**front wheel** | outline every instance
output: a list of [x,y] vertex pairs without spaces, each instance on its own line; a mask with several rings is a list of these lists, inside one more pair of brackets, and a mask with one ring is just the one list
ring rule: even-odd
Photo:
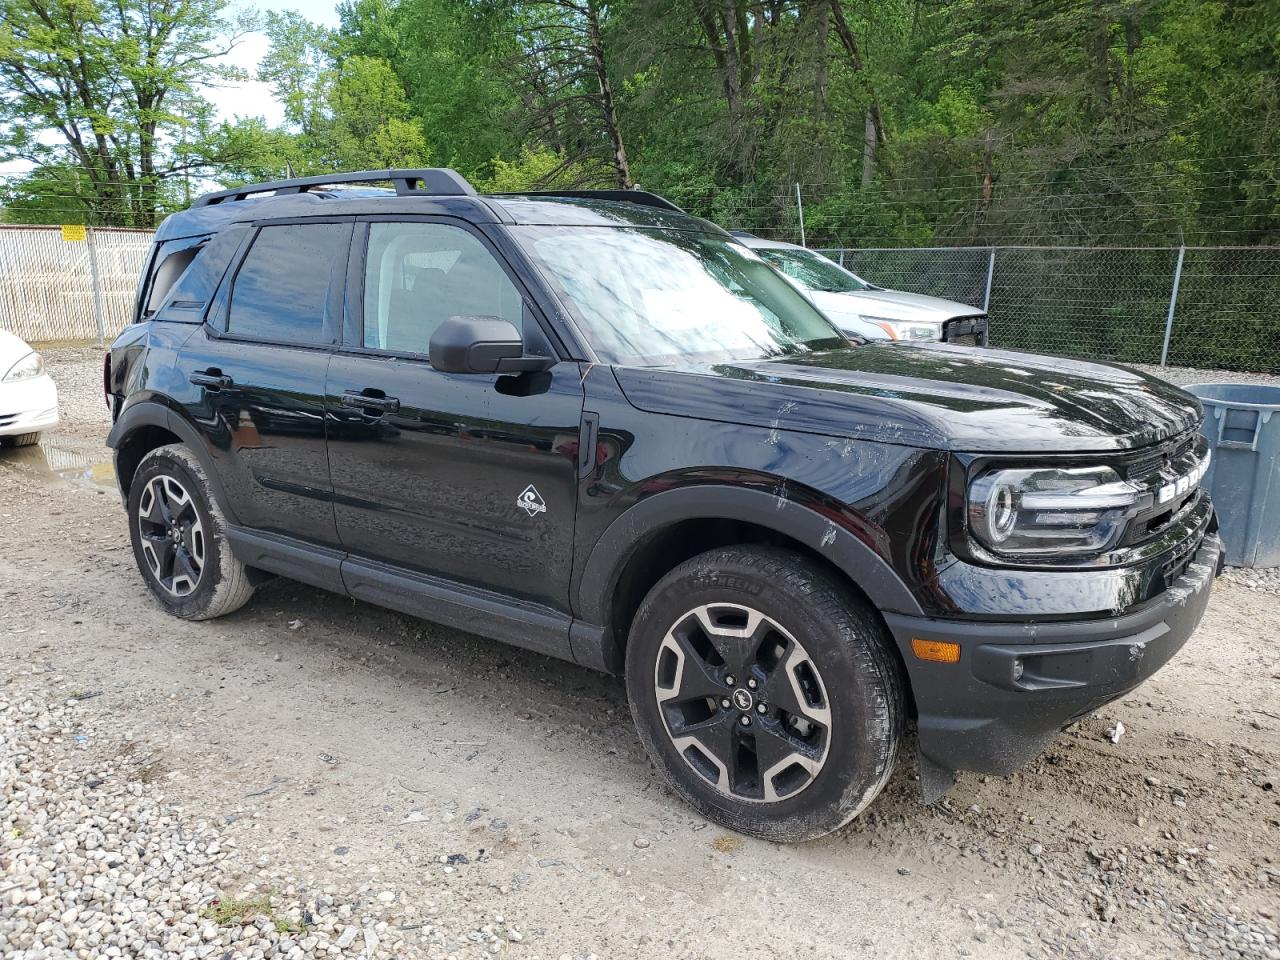
[[254,591],[245,566],[232,554],[225,535],[226,526],[203,467],[188,447],[176,444],[156,448],[144,456],[131,482],[127,506],[132,545],[138,567],[153,595],[170,614],[189,620],[211,619],[233,612],[249,600]]
[[828,570],[800,554],[775,548],[750,546],[718,549],[691,559],[668,573],[648,594],[634,620],[627,649],[626,680],[633,714],[643,745],[669,784],[704,816],[733,830],[775,841],[803,841],[830,832],[851,820],[876,797],[892,773],[904,720],[903,689],[886,633],[873,612]]

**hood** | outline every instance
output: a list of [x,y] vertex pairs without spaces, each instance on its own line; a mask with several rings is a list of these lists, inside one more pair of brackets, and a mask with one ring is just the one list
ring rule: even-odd
[[10,332],[0,329],[0,377],[15,363],[23,357],[32,352],[32,348],[23,340]]
[[855,335],[868,340],[891,340],[888,332],[882,327],[871,321],[862,319],[858,303],[852,303],[846,295],[824,293],[805,289],[804,293],[823,314],[839,329],[847,335]]
[[888,290],[874,290],[844,293],[837,293],[811,290],[810,294],[818,308],[831,315],[840,314],[866,315],[886,319],[917,322],[941,322],[957,317],[984,315],[980,308],[931,296]]
[[1051,453],[1120,451],[1152,444],[1197,427],[1203,414],[1196,398],[1156,378],[1118,366],[1016,352],[962,347],[942,343],[898,344],[873,343],[854,348],[775,359],[686,367],[622,367],[615,369],[626,398],[638,408],[654,412],[781,429],[974,453]]

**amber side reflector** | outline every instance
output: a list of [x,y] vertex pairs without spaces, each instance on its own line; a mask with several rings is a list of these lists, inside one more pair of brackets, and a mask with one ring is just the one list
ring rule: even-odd
[[957,643],[927,640],[919,638],[913,638],[911,644],[914,655],[920,660],[944,663],[955,663],[959,661],[961,653],[961,647]]

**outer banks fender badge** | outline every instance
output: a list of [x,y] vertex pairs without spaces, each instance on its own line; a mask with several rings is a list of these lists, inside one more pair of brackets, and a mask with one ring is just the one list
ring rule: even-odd
[[530,484],[520,494],[517,498],[517,506],[522,509],[531,517],[546,512],[546,504],[534,486]]

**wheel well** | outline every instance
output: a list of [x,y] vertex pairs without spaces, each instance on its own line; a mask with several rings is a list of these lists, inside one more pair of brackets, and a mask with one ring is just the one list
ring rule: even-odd
[[142,459],[151,451],[159,447],[182,442],[180,438],[167,429],[152,425],[145,425],[129,433],[116,452],[115,465],[118,483],[123,494],[127,497],[133,478]]
[[663,528],[646,537],[633,552],[617,577],[606,622],[608,644],[613,650],[619,670],[623,662],[631,624],[644,598],[656,583],[671,570],[692,557],[716,548],[737,545],[762,544],[788,549],[824,568],[872,611],[882,628],[913,716],[915,709],[909,678],[902,655],[878,609],[858,584],[843,570],[820,553],[807,545],[775,530],[744,521],[708,518],[682,521]]

